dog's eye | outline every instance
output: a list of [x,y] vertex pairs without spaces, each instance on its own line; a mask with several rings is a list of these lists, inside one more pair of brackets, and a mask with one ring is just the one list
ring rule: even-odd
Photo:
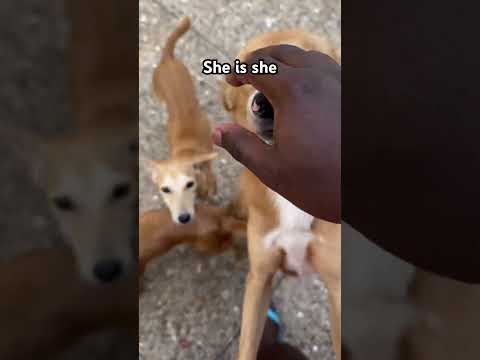
[[252,101],[251,108],[253,113],[257,116],[261,118],[269,119],[273,119],[274,117],[274,110],[271,104],[267,98],[262,93],[258,92],[254,97]]
[[129,152],[134,153],[132,154],[138,153],[139,149],[138,141],[133,141],[128,144],[128,148]]
[[163,193],[171,193],[171,192],[170,188],[166,187],[162,187],[161,190]]
[[186,189],[188,189],[192,188],[195,184],[193,181],[189,181],[186,185]]
[[61,196],[53,198],[54,203],[57,208],[63,211],[71,211],[75,210],[76,206],[72,200],[67,196]]
[[119,199],[124,197],[128,195],[130,191],[130,185],[127,183],[123,184],[119,184],[115,185],[112,191],[112,193],[111,195],[112,199]]

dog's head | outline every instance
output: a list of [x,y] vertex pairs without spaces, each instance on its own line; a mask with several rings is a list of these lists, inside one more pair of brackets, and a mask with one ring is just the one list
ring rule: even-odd
[[225,109],[233,114],[234,120],[241,125],[258,134],[264,141],[269,142],[273,140],[274,118],[274,112],[273,107],[265,95],[255,89],[251,85],[246,85],[239,88],[235,88],[224,82],[221,85],[221,99]]
[[[225,109],[233,115],[235,122],[258,134],[262,139],[268,143],[273,142],[274,120],[274,111],[272,105],[265,95],[261,93],[248,84],[240,87],[233,87],[222,81],[221,86],[221,100]],[[258,49],[275,45],[290,44],[308,50],[316,50],[327,54],[340,63],[340,50],[336,51],[325,37],[320,37],[308,32],[300,30],[287,30],[285,31],[279,31],[262,34],[250,40],[247,44],[239,53],[237,57],[240,61],[245,61],[247,54]]]
[[136,134],[135,128],[125,133],[114,130],[106,131],[92,129],[88,131],[82,131],[47,139],[39,139],[34,136],[29,136],[27,141],[19,141],[21,152],[30,165],[35,183],[39,186],[46,196],[53,215],[66,242],[71,246],[83,278],[89,281],[101,283],[113,281],[135,268],[133,264],[136,258],[135,240],[137,231],[136,225],[138,174],[138,140],[130,135]]
[[206,153],[179,160],[175,159],[160,161],[147,160],[145,163],[147,169],[150,173],[153,181],[159,189],[163,199],[170,211],[173,222],[181,224],[186,224],[193,220],[195,216],[195,204],[198,184],[205,181],[202,179],[203,173],[200,168],[206,163],[217,157],[217,153]]

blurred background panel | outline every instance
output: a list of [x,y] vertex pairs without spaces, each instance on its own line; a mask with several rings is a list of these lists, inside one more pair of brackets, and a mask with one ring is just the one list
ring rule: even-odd
[[[132,179],[130,196],[136,200],[122,206],[128,235],[125,239],[131,249],[132,259],[136,260],[138,200],[137,191],[138,95],[138,2],[126,0],[94,2],[75,0],[69,1],[5,0],[0,7],[0,150],[2,157],[0,168],[0,313],[0,359],[46,358],[51,359],[129,359],[137,357],[137,281],[134,263],[116,282],[104,285],[86,278],[80,269],[86,261],[66,234],[70,228],[67,219],[56,216],[54,194],[64,193],[73,204],[83,199],[85,206],[95,203],[88,194],[101,194],[100,174],[119,166],[115,156],[125,154],[113,145],[118,142],[133,147],[127,178]],[[81,184],[84,192],[70,194],[67,187],[53,186],[68,178],[73,180],[64,184]],[[118,240],[106,225],[95,226],[99,238]],[[40,164],[45,165],[45,178],[49,179],[49,187],[37,181],[36,171]],[[47,156],[38,150],[54,144],[56,148]],[[82,209],[83,218],[94,218],[92,210]],[[95,169],[88,175],[79,168]],[[72,219],[77,219],[80,212],[73,211]],[[110,130],[107,137],[104,130],[108,123]],[[62,198],[62,206],[70,206]],[[56,163],[61,157],[64,163]],[[111,96],[115,92],[122,96]]]

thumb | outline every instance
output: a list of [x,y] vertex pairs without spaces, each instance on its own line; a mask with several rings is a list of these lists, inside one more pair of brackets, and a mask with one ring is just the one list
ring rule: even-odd
[[254,133],[234,123],[226,123],[216,127],[212,136],[213,141],[216,145],[224,148],[238,161],[244,165],[261,179],[268,183],[274,180],[276,164],[276,156],[275,149],[265,143]]

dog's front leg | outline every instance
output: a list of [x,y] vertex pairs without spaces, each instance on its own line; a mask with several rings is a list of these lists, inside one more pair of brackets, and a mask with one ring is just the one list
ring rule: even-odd
[[213,165],[210,161],[206,170],[206,178],[208,193],[208,197],[212,197],[217,194],[217,180],[213,169]]
[[315,240],[309,244],[307,251],[310,263],[314,269],[322,278],[328,290],[330,307],[330,315],[332,330],[332,340],[337,360],[341,360],[341,225],[331,223],[316,219],[313,225],[313,231],[315,235]]
[[197,196],[199,200],[206,201],[209,197],[209,187],[207,173],[203,170],[197,170],[196,175],[196,179],[198,184],[197,189]]
[[240,347],[238,360],[256,360],[258,348],[261,340],[265,324],[268,309],[272,294],[272,289],[273,273],[263,273],[252,269],[248,274],[246,282],[246,289],[244,297],[240,342]]
[[250,266],[250,270],[247,276],[243,307],[240,340],[240,346],[238,360],[256,360],[258,350],[263,333],[268,309],[272,294],[272,286],[273,276],[280,267],[283,257],[282,249],[276,248],[266,248],[264,244],[264,238],[270,229],[265,226],[264,220],[263,216],[255,212],[255,207],[248,210],[252,215],[249,220],[247,226],[247,233],[248,251]]
[[234,196],[227,208],[227,214],[241,220],[245,220],[246,221],[248,217],[248,209],[246,206],[241,192],[237,192]]

